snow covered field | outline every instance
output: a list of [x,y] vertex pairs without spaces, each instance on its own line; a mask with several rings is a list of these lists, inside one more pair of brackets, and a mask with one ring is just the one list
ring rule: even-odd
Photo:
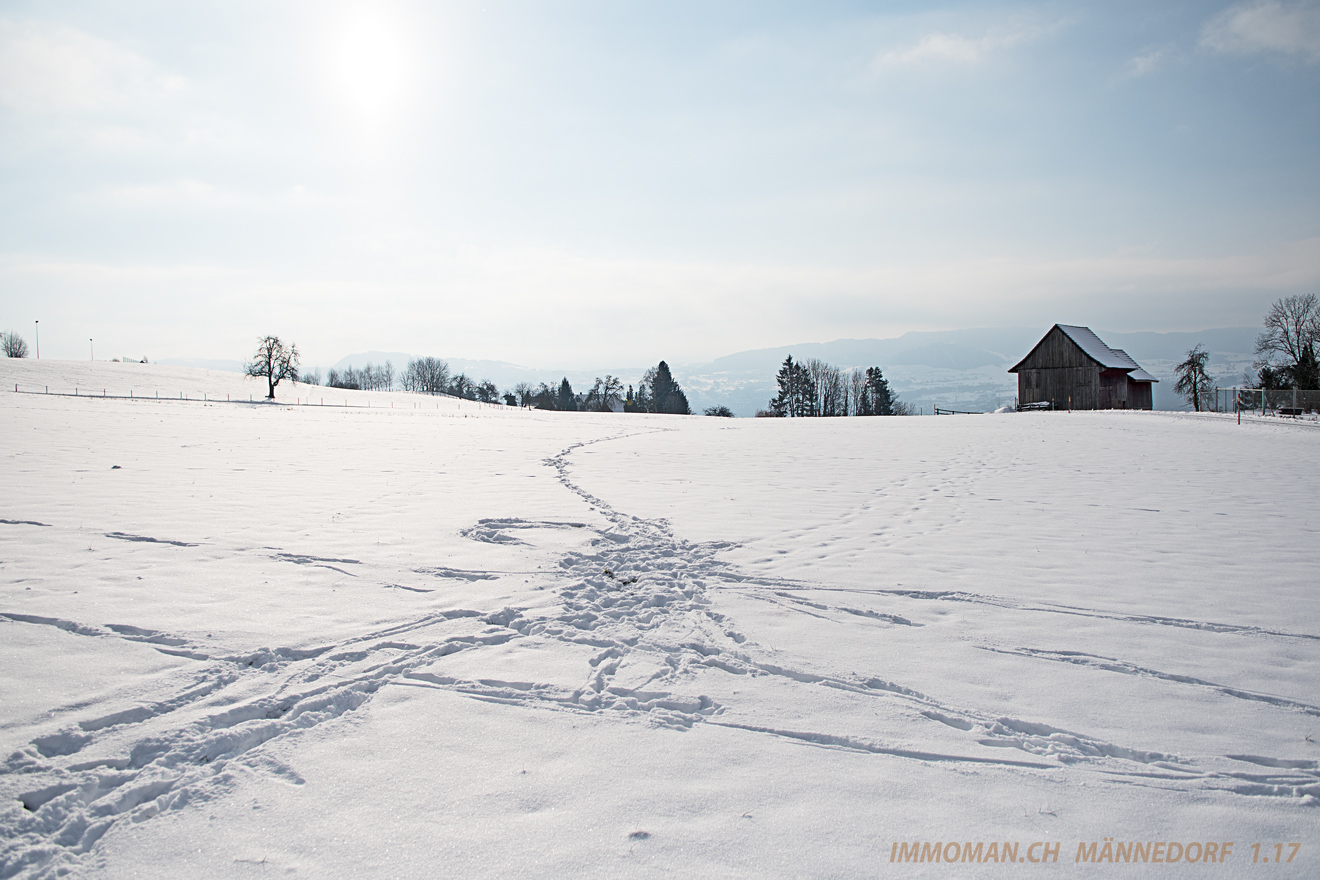
[[[360,408],[285,405],[320,390],[280,386],[280,406],[176,399],[261,396],[256,382],[231,374],[138,364],[0,361],[0,684],[0,876],[201,877],[743,876],[748,877],[999,876],[1039,867],[1087,876],[1317,876],[1320,865],[1320,431],[1312,426],[1150,413],[1029,414],[903,419],[761,420],[539,413],[398,394],[333,393]],[[1200,863],[1075,865],[1078,845],[1111,839],[1197,853]],[[895,861],[896,844],[957,842],[958,865]],[[79,389],[79,398],[12,393],[15,386]],[[83,398],[88,388],[150,399]],[[964,843],[980,843],[979,860],[963,861]]]

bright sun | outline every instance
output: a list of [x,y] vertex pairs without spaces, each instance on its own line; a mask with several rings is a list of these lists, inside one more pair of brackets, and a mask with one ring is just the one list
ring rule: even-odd
[[376,6],[361,6],[346,11],[338,17],[330,32],[328,60],[334,89],[357,121],[374,127],[386,123],[400,107],[409,88],[409,49],[402,24],[390,16],[388,12]]

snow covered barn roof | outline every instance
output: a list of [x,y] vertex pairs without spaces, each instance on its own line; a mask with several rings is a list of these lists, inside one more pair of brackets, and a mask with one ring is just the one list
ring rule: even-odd
[[1130,367],[1128,378],[1133,381],[1142,382],[1156,382],[1160,381],[1140,367],[1124,350],[1118,349],[1109,349],[1116,355],[1125,361]]
[[[1115,369],[1124,370],[1132,381],[1153,383],[1159,380],[1145,371],[1123,350],[1110,348],[1089,328],[1081,326],[1056,324],[1052,330],[1056,328],[1080,349],[1085,355],[1104,369]],[[1018,372],[1037,350],[1050,337],[1048,332],[1025,358],[1007,372],[1013,373]]]
[[1058,324],[1059,328],[1090,357],[1106,368],[1114,368],[1123,369],[1137,366],[1134,361],[1124,353],[1115,351],[1103,343],[1093,331],[1086,327]]

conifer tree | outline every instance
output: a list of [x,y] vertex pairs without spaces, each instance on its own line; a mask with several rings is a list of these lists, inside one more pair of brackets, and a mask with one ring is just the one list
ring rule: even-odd
[[877,367],[866,368],[866,400],[871,411],[869,415],[894,415],[893,396],[887,381],[883,376],[881,369]]
[[663,360],[657,365],[655,377],[652,382],[652,396],[655,403],[655,411],[662,413],[667,411],[668,400],[675,388],[675,384],[667,364]]
[[566,411],[576,411],[578,408],[576,398],[568,379],[564,377],[559,388],[557,402],[559,410]]
[[637,388],[634,399],[634,411],[640,413],[655,413],[654,400],[651,391],[656,374],[656,368],[652,367],[647,370]]
[[691,414],[689,403],[678,382],[674,380],[666,362],[661,360],[656,368],[656,375],[652,385],[652,396],[654,401],[655,411],[659,413],[687,415]]
[[658,413],[691,415],[688,398],[674,378],[666,362],[661,360],[657,366],[647,370],[633,395],[633,402],[631,412]]
[[1308,343],[1303,349],[1297,363],[1291,369],[1293,384],[1298,390],[1320,390],[1320,364],[1317,360],[1314,344]]
[[780,417],[788,417],[796,414],[796,395],[797,391],[796,372],[796,367],[790,354],[785,360],[776,376],[778,394],[769,403],[771,412]]

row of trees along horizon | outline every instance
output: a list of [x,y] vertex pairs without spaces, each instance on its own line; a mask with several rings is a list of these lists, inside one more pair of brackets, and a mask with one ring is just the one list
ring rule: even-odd
[[[482,402],[560,411],[692,414],[687,397],[664,360],[646,372],[636,389],[611,375],[596,379],[592,389],[576,394],[566,376],[557,386],[522,382],[502,394],[490,380],[477,381],[463,373],[452,373],[446,360],[432,357],[415,358],[399,373],[389,361],[379,366],[369,363],[361,368],[329,369],[323,383],[319,370],[301,372],[296,344],[285,345],[277,336],[266,336],[245,368],[246,375],[267,379],[270,400],[281,381],[365,391],[402,391],[446,395]],[[818,417],[912,415],[912,407],[897,398],[878,366],[848,371],[816,359],[795,362],[789,354],[776,376],[777,392],[757,417]],[[1273,303],[1264,320],[1264,331],[1256,338],[1254,369],[1244,374],[1240,386],[1270,390],[1320,390],[1320,367],[1315,350],[1320,346],[1320,299],[1314,294],[1285,296]],[[1199,411],[1201,396],[1217,386],[1208,372],[1209,353],[1198,343],[1176,367],[1175,390]],[[29,348],[20,333],[0,332],[0,350],[9,358],[27,358]],[[726,406],[706,408],[709,416],[733,416]]]
[[[566,376],[557,384],[521,382],[502,394],[490,380],[477,381],[463,373],[453,373],[445,360],[433,357],[413,358],[404,370],[397,372],[389,360],[379,366],[369,363],[359,369],[329,370],[324,381],[325,386],[345,389],[375,391],[400,391],[451,396],[481,402],[558,411],[608,412],[612,411],[679,414],[691,414],[688,399],[664,361],[649,369],[636,389],[611,375],[596,379],[592,388],[584,392],[575,392]],[[313,385],[323,384],[318,370],[300,374],[295,381]],[[255,375],[266,376],[264,352],[258,351]],[[724,415],[723,411],[706,414]]]
[[[372,391],[394,391],[439,394],[488,403],[557,411],[646,413],[691,415],[689,400],[664,360],[646,371],[636,388],[611,375],[597,377],[590,391],[575,394],[567,376],[556,386],[523,382],[502,394],[490,380],[476,381],[462,373],[452,373],[446,360],[432,357],[412,358],[405,369],[397,373],[392,363],[328,371],[324,383],[327,387]],[[778,393],[757,417],[816,417],[910,415],[913,409],[897,399],[878,366],[846,372],[817,358],[796,363],[790,354],[777,374]],[[277,336],[265,336],[245,369],[246,375],[267,379],[270,399],[274,399],[276,386],[285,378],[295,383],[322,385],[319,370],[300,372],[296,343],[286,346]],[[705,409],[706,416],[733,417],[729,407],[717,406]]]
[[[563,411],[691,414],[688,399],[664,361],[647,371],[636,389],[608,373],[584,393],[575,393],[566,376],[556,388],[546,383],[520,383],[502,394],[488,379],[479,382],[461,373],[453,374],[442,358],[414,358],[397,377],[400,390],[447,395],[490,403]],[[776,375],[777,393],[757,417],[828,417],[912,415],[912,407],[898,399],[878,366],[846,371],[818,359],[795,362],[789,354]],[[1241,386],[1273,390],[1320,390],[1320,366],[1315,349],[1320,345],[1320,300],[1314,293],[1282,297],[1272,304],[1263,321],[1264,331],[1256,338],[1253,370],[1242,375]],[[321,385],[318,370],[299,376],[296,345],[285,347],[277,337],[264,337],[246,373],[268,378],[271,399],[281,378]],[[1186,353],[1186,359],[1175,367],[1175,390],[1199,412],[1201,396],[1217,386],[1207,369],[1210,354],[1200,343]],[[334,388],[393,391],[396,376],[393,364],[328,371],[325,384]],[[16,333],[0,335],[0,342],[9,356],[26,356],[26,346]],[[706,416],[733,416],[726,406],[706,408]]]
[[[446,361],[432,357],[412,359],[405,370],[397,374],[397,386],[403,391],[454,396],[475,401],[555,411],[691,414],[689,400],[664,360],[647,371],[636,388],[611,375],[596,379],[591,389],[576,394],[566,376],[557,386],[522,382],[502,394],[488,379],[478,382],[461,373],[451,374]],[[817,358],[795,363],[790,354],[777,376],[779,392],[757,417],[831,417],[911,414],[911,407],[896,398],[878,366],[846,372]],[[326,386],[358,390],[394,391],[396,376],[391,362],[378,366],[369,363],[360,369],[330,370],[325,379]],[[731,417],[734,413],[722,405],[705,409],[705,415]],[[320,384],[319,372],[314,371],[298,379],[306,384]]]

